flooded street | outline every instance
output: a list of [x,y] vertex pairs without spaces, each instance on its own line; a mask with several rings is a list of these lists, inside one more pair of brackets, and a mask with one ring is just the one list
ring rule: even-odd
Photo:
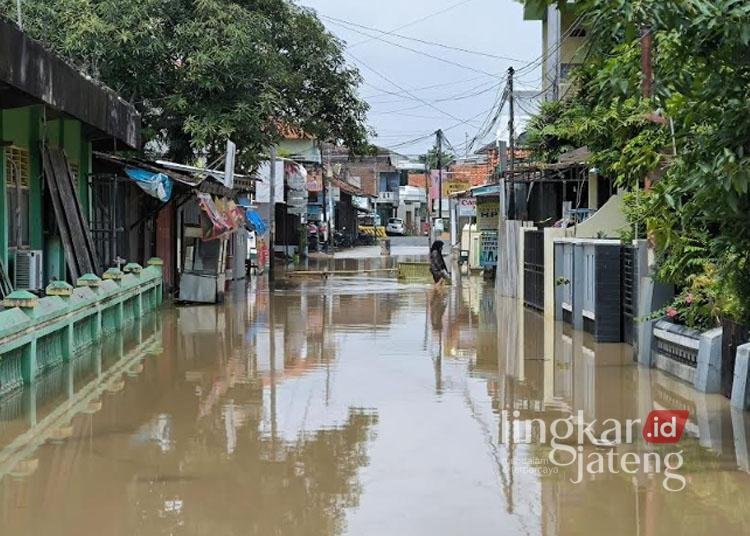
[[[168,306],[3,401],[0,410],[0,534],[54,535],[422,535],[491,534],[576,535],[749,534],[750,483],[748,449],[750,418],[731,411],[724,397],[703,395],[660,373],[634,366],[630,346],[597,343],[509,300],[497,298],[492,284],[474,276],[436,293],[424,282],[405,283],[376,274],[371,276],[279,280],[272,298],[264,278],[234,291],[223,306]],[[579,481],[576,466],[559,467],[549,462],[550,437],[542,438],[543,427],[580,411],[587,421],[642,419],[653,409],[688,409],[690,416],[678,447],[647,444],[638,432],[632,443],[582,444],[580,454],[631,453],[632,471],[590,468]],[[667,447],[681,451],[685,463],[673,473],[685,476],[685,489],[676,492],[665,489],[665,467],[653,467]],[[337,269],[360,269],[378,261],[343,259],[335,261]]]

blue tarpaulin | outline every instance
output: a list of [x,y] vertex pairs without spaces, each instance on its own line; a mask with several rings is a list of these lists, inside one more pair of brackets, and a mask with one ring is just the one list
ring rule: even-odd
[[245,213],[246,219],[250,226],[260,235],[264,234],[267,230],[267,226],[258,212],[252,209],[246,209]]
[[140,168],[126,167],[125,170],[126,174],[133,180],[148,194],[156,198],[165,203],[171,198],[173,185],[172,180],[166,174],[149,172]]

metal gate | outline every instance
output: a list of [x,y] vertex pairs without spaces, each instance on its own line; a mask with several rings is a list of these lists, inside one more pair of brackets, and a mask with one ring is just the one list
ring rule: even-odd
[[544,310],[544,230],[524,231],[524,292],[523,301],[526,306],[540,311]]
[[637,251],[636,247],[629,245],[624,245],[621,249],[621,292],[622,314],[622,326],[623,342],[633,345],[635,338],[636,321],[637,315],[638,277],[636,265]]
[[734,372],[737,349],[740,345],[744,344],[750,340],[750,331],[748,327],[728,319],[722,319],[722,327],[723,331],[722,342],[721,386],[721,392],[726,398],[731,398],[734,376]]
[[125,214],[126,186],[123,179],[114,175],[96,175],[89,178],[91,197],[91,210],[90,227],[95,249],[103,266],[107,267],[116,266],[115,260],[126,255],[125,223],[124,218]]

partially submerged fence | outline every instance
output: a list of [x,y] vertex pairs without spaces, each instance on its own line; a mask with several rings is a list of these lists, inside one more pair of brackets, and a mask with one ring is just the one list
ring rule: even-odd
[[555,318],[571,324],[576,329],[585,331],[591,334],[597,342],[622,342],[621,271],[621,242],[617,240],[563,238],[555,240]]
[[9,295],[3,303],[5,309],[0,312],[0,394],[6,393],[24,384],[31,384],[37,376],[47,370],[73,358],[76,354],[105,335],[117,331],[135,319],[156,308],[162,302],[162,272],[160,259],[152,259],[145,270],[136,264],[128,264],[122,272],[116,269],[106,270],[103,280],[92,274],[87,274],[78,279],[76,288],[62,282],[55,282],[48,287],[46,297],[39,298],[25,291],[17,291]]
[[544,285],[544,272],[545,266],[544,243],[544,229],[538,230],[527,230],[523,233],[524,241],[524,292],[523,299],[525,305],[539,311],[543,311],[545,306]]

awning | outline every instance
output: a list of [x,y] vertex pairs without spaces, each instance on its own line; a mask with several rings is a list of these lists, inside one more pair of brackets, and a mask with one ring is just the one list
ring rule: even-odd
[[259,234],[263,235],[267,231],[268,227],[260,215],[256,210],[249,208],[245,209],[245,216],[246,220],[251,227]]
[[136,182],[139,187],[148,194],[164,203],[170,200],[172,193],[172,181],[165,173],[156,173],[150,172],[141,168],[130,167],[126,167],[125,171],[129,178]]
[[493,196],[499,196],[501,192],[501,185],[488,185],[475,188],[470,190],[472,197]]
[[244,226],[244,222],[246,217],[244,210],[238,206],[232,201],[219,200],[215,201],[210,194],[204,193],[197,193],[198,203],[211,225],[210,229],[204,229],[204,240],[214,240],[225,236]]

